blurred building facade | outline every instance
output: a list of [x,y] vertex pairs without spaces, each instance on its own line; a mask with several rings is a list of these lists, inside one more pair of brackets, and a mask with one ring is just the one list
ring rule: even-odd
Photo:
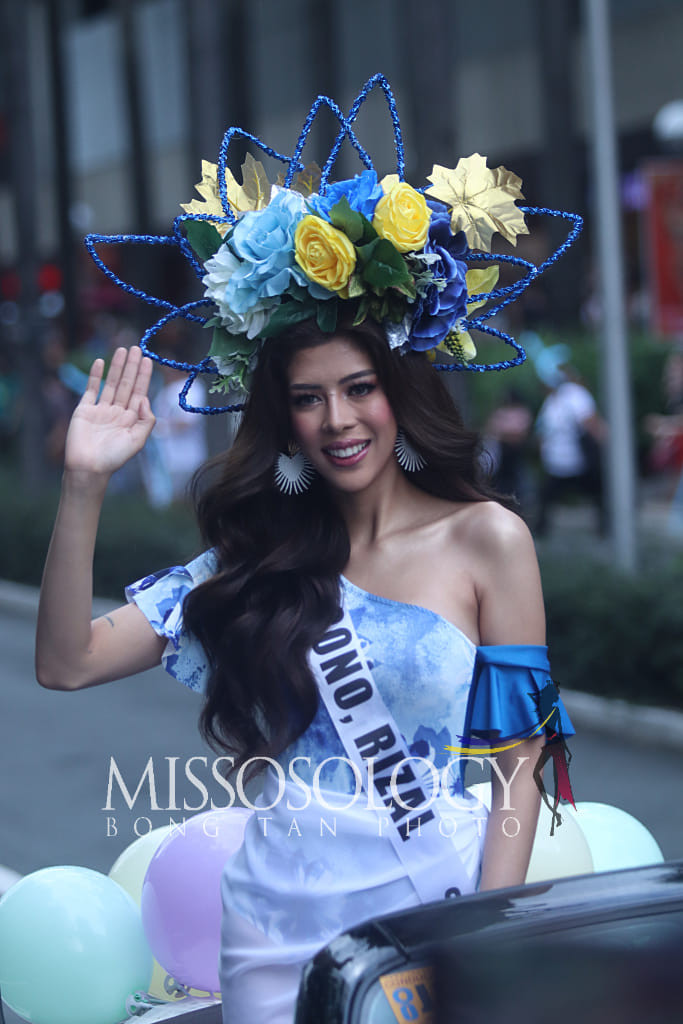
[[[79,241],[86,232],[167,232],[181,204],[193,198],[203,159],[216,161],[222,133],[231,123],[249,129],[281,153],[291,153],[306,111],[317,93],[328,93],[347,110],[364,80],[379,70],[389,78],[396,95],[404,133],[408,180],[419,185],[435,161],[453,166],[459,157],[478,151],[487,155],[491,166],[502,162],[522,177],[527,202],[588,213],[586,236],[563,261],[563,275],[549,275],[521,312],[529,327],[549,313],[557,323],[576,322],[580,309],[589,309],[592,285],[590,246],[592,193],[587,153],[590,113],[585,30],[581,0],[489,0],[485,5],[451,0],[232,0],[13,0],[0,0],[4,21],[4,73],[0,79],[0,269],[2,287],[16,266],[23,281],[50,259],[63,268],[67,336],[74,345],[87,338],[86,316],[102,304],[101,277],[89,262]],[[616,112],[625,205],[628,288],[638,293],[642,248],[637,227],[638,185],[632,173],[662,150],[651,129],[656,112],[667,102],[681,97],[680,54],[683,49],[683,4],[678,0],[611,0],[611,18]],[[357,125],[380,174],[394,169],[391,125],[380,94],[366,103]],[[321,160],[335,135],[334,117],[321,116],[303,158]],[[551,224],[520,243],[532,259],[543,257],[561,224]],[[346,177],[358,170],[358,159],[348,144],[338,160],[337,175]],[[183,287],[160,257],[156,271],[173,290]],[[25,50],[12,73],[9,58],[17,47]],[[232,168],[238,170],[244,152],[235,144]],[[265,162],[272,181],[279,170]]]
[[[234,122],[256,132],[281,152],[291,152],[304,113],[318,91],[329,91],[347,108],[361,83],[377,70],[387,74],[396,92],[405,134],[409,169],[422,174],[420,144],[438,105],[447,122],[444,141],[452,153],[430,147],[429,159],[446,163],[476,150],[522,171],[532,202],[545,192],[543,164],[548,161],[548,123],[552,122],[579,147],[573,174],[583,188],[582,142],[585,138],[587,110],[585,50],[579,3],[541,0],[490,0],[485,4],[379,0],[185,0],[58,0],[59,49],[63,61],[72,181],[70,217],[75,230],[121,231],[138,229],[129,160],[142,157],[151,228],[166,227],[178,211],[178,202],[190,199],[202,158],[215,160],[223,128]],[[657,153],[651,125],[658,108],[681,93],[680,56],[683,46],[683,4],[678,0],[619,0],[612,5],[616,105],[623,171],[631,171],[641,157]],[[54,157],[54,115],[51,95],[49,0],[27,0],[31,22],[29,63],[36,159],[39,248],[47,256],[59,246]],[[382,172],[391,168],[391,134],[379,102],[363,114],[362,131]],[[0,202],[0,261],[11,263],[16,246],[12,228],[10,180],[3,160]],[[130,125],[130,59],[135,65],[141,132],[136,153]],[[565,61],[568,95],[560,96],[552,70]],[[125,18],[132,24],[132,53],[126,53]]]

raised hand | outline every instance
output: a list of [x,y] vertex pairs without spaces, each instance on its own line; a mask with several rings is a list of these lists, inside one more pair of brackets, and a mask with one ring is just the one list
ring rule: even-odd
[[135,346],[130,349],[120,348],[115,351],[101,394],[99,393],[104,367],[103,359],[96,359],[91,369],[87,388],[72,417],[67,436],[65,454],[65,470],[108,476],[121,467],[143,447],[156,421],[147,396],[152,370],[152,360],[143,356],[139,347]]

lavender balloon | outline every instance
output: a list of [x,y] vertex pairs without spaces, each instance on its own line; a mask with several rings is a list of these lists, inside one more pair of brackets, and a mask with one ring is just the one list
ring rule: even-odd
[[242,808],[234,807],[217,811],[206,812],[187,819],[183,825],[175,826],[153,855],[142,886],[141,909],[144,930],[153,955],[166,972],[187,987],[212,992],[219,991],[218,967],[220,948],[221,913],[220,880],[225,863],[241,846],[247,821],[252,812]]

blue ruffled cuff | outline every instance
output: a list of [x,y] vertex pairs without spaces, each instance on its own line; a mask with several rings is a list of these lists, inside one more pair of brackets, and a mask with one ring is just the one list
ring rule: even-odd
[[477,647],[472,681],[465,718],[464,733],[465,744],[472,738],[490,741],[525,738],[539,733],[541,725],[548,741],[573,735],[575,731],[554,683],[551,678],[547,647],[535,645],[496,645]]
[[168,640],[161,659],[162,665],[170,675],[194,691],[205,692],[208,669],[208,660],[203,648],[197,639],[185,630],[183,620],[183,603],[186,596],[193,588],[216,572],[216,559],[214,551],[207,551],[185,566],[174,566],[146,577],[125,587],[127,601],[135,603],[148,620],[156,633]]

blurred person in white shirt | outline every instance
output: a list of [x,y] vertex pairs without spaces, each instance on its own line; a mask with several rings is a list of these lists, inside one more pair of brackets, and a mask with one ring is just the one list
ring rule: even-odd
[[538,517],[535,531],[540,537],[548,531],[551,507],[557,502],[577,493],[587,496],[596,506],[599,532],[604,533],[606,525],[602,482],[601,451],[606,435],[606,425],[599,413],[593,395],[580,381],[578,373],[566,362],[549,362],[536,367],[549,392],[538,414],[535,429],[538,437],[543,478],[540,489]]
[[[149,502],[155,507],[163,507],[186,498],[188,484],[194,472],[208,458],[208,450],[205,417],[182,409],[179,403],[179,391],[188,374],[162,364],[160,368],[162,384],[152,401],[152,407],[156,420],[150,444],[145,450],[144,480]],[[188,404],[192,406],[206,405],[206,386],[200,378],[196,378],[190,388],[187,397]]]

